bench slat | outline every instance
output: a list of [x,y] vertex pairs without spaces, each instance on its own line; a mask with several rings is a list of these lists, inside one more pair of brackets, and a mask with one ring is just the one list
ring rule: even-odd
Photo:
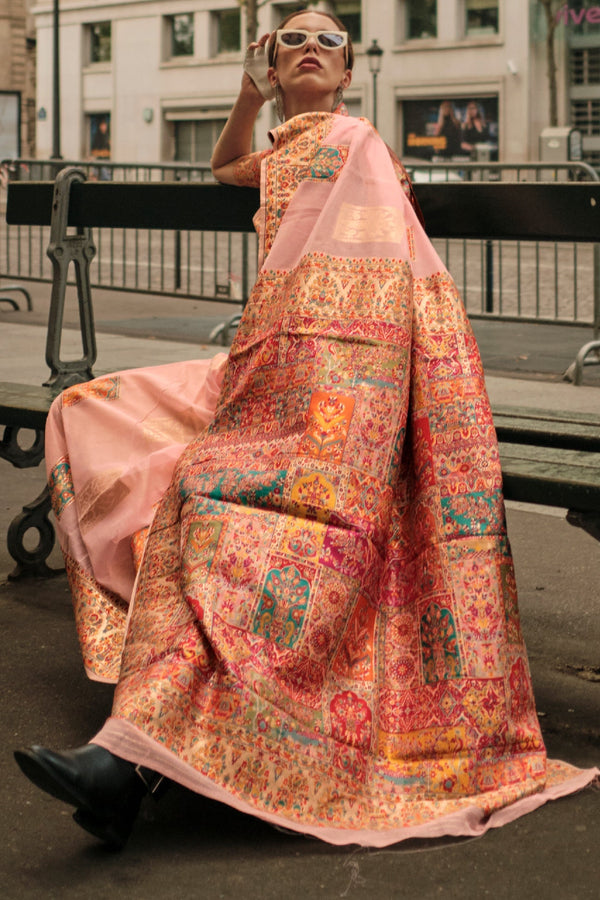
[[[416,184],[415,191],[423,212],[429,237],[553,241],[598,241],[600,233],[600,183],[482,183]],[[72,184],[68,224],[75,226],[220,231],[252,231],[252,216],[259,207],[259,190],[218,184],[86,182]],[[48,225],[51,217],[53,184],[44,182],[10,182],[8,188],[6,222],[18,225]]]
[[495,405],[493,409],[494,422],[499,440],[510,443],[530,444],[568,449],[600,452],[600,414],[569,412],[524,408],[501,405]]
[[55,395],[50,387],[28,385],[16,383],[2,382],[0,386],[0,424],[15,427],[34,428],[44,429],[48,411]]
[[500,443],[500,447],[504,492],[506,499],[587,511],[597,511],[600,507],[600,453],[504,443]]

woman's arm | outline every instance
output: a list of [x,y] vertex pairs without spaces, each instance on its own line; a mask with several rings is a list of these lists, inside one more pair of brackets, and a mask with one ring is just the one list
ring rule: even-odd
[[[237,184],[235,169],[237,161],[251,152],[253,131],[258,113],[264,103],[265,99],[248,74],[244,71],[240,92],[227,121],[214,149],[211,161],[212,174],[222,183]],[[264,45],[269,35],[265,35],[252,47]]]

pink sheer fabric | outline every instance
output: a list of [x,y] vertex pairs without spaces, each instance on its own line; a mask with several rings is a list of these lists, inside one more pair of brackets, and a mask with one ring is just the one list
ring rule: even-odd
[[105,681],[117,681],[127,613],[145,533],[157,504],[169,484],[176,463],[186,445],[211,422],[222,383],[226,354],[220,352],[213,359],[182,362],[115,373],[63,391],[51,408],[46,429],[46,461],[59,540],[64,555],[74,601],[75,617],[86,671],[90,678]]

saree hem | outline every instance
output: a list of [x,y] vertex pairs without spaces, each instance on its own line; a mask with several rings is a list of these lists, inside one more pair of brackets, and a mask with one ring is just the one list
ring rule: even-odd
[[273,826],[319,839],[333,845],[356,845],[367,847],[381,848],[415,838],[435,838],[447,836],[464,837],[479,837],[492,828],[500,827],[538,808],[548,802],[579,791],[592,784],[600,777],[600,769],[574,770],[573,777],[519,800],[488,815],[478,804],[478,797],[473,797],[473,804],[463,810],[417,825],[378,830],[340,828],[311,825],[258,809],[213,782],[129,722],[110,717],[91,742],[101,746],[113,753],[134,763],[149,767],[186,788],[216,801],[224,803],[240,812],[262,819]]
[[104,676],[97,674],[93,669],[88,667],[84,665],[84,671],[86,676],[89,680],[97,683],[115,685],[118,683],[118,678],[114,677]]

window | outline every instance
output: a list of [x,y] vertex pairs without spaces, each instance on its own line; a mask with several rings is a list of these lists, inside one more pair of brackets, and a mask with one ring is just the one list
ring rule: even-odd
[[89,25],[89,59],[90,63],[105,63],[111,61],[111,22],[102,22]]
[[295,12],[297,12],[305,10],[307,6],[306,2],[292,2],[288,3],[273,4],[272,9],[272,13],[273,17],[272,22],[274,28],[288,16]]
[[408,39],[418,39],[435,38],[437,35],[437,0],[407,0],[406,25],[406,35]]
[[[362,39],[361,0],[332,0],[328,5],[329,11],[342,20],[347,29],[352,41],[358,44]],[[272,21],[273,27],[277,26],[286,17],[295,12],[305,11],[310,5],[305,1],[273,4],[272,9],[273,16]]]
[[2,125],[0,132],[0,159],[14,159],[20,157],[20,131],[21,111],[21,93],[14,91],[2,91],[0,93],[0,121]]
[[569,60],[570,62],[570,81],[571,85],[583,85],[600,84],[600,46],[594,46],[592,47],[571,47]]
[[332,13],[342,20],[348,31],[351,40],[355,43],[360,43],[362,39],[361,6],[360,0],[339,0],[339,2],[331,2]]
[[485,150],[493,160],[497,158],[498,144],[498,95],[488,96],[451,97],[446,95],[433,98],[402,101],[404,134],[403,157],[433,161],[456,158],[478,158],[478,152]]
[[110,159],[111,153],[110,120],[110,112],[98,113],[87,115],[87,125],[89,145],[89,155],[95,159]]
[[175,146],[174,157],[175,161],[198,163],[209,163],[217,140],[226,122],[226,117],[221,118],[198,120],[173,120]]
[[239,52],[241,48],[241,16],[239,8],[218,11],[213,13],[213,18],[216,28],[216,50],[217,54]]
[[573,126],[581,131],[582,135],[600,135],[600,100],[592,99],[587,100],[572,100],[571,105],[571,121]]
[[498,25],[499,17],[497,0],[465,0],[465,35],[470,36],[489,35],[498,33]]
[[168,16],[167,19],[169,34],[169,57],[178,57],[193,56],[194,52],[194,15],[190,13]]
[[351,99],[345,99],[345,105],[347,109],[349,115],[355,117],[359,117],[363,115],[362,108],[362,104],[361,100],[357,98]]

